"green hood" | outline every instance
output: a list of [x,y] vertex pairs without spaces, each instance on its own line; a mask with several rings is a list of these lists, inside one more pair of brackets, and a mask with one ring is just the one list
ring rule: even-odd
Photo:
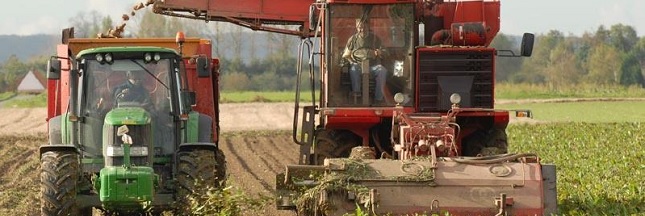
[[151,120],[150,114],[142,108],[138,107],[119,107],[121,108],[116,108],[108,112],[105,118],[105,124],[110,125],[141,125],[150,124]]

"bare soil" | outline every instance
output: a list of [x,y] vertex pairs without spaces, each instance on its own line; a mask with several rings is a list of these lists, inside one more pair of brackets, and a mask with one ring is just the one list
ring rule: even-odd
[[[222,135],[219,144],[226,156],[229,179],[229,184],[241,189],[253,196],[260,194],[271,197],[275,186],[275,175],[284,171],[284,165],[297,163],[298,146],[292,141],[290,132],[293,112],[292,103],[263,104],[259,103],[251,104],[222,104],[221,119]],[[0,215],[39,215],[39,206],[38,195],[40,190],[39,179],[39,158],[38,147],[47,142],[46,108],[0,108],[0,172]],[[294,215],[291,211],[277,211],[271,202],[270,203],[260,215]]]

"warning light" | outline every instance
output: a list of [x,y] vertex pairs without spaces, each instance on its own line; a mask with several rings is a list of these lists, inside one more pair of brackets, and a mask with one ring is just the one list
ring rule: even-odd
[[516,115],[515,116],[519,118],[532,118],[533,116],[532,117],[532,112],[529,110],[515,110]]

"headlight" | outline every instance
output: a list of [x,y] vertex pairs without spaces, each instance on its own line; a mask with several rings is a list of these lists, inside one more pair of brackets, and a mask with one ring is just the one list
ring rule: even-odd
[[149,53],[145,53],[144,56],[144,60],[146,63],[152,61],[153,58],[151,54]]
[[396,93],[394,97],[394,101],[399,104],[403,103],[405,100],[405,95],[402,93]]
[[450,96],[450,100],[452,104],[459,104],[461,101],[461,96],[459,94],[455,93],[454,93]]
[[153,58],[155,62],[157,62],[161,59],[160,54],[156,53],[155,55],[154,53],[154,58]]
[[96,61],[101,62],[99,63],[103,63],[104,58],[103,55],[99,54],[96,54],[95,57]]
[[105,61],[110,64],[112,63],[113,59],[111,54],[110,53],[106,53],[108,54],[105,54]]

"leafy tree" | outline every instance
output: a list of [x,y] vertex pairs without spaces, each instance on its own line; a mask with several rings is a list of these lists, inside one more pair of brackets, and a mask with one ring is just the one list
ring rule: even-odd
[[251,85],[249,90],[258,91],[267,90],[274,91],[279,90],[283,90],[284,85],[276,74],[272,72],[264,72],[266,73],[259,74],[252,77],[251,78]]
[[[496,59],[496,81],[508,81],[510,76],[519,72],[522,62],[522,58],[518,58],[502,57]],[[496,48],[498,51],[503,50],[513,50],[517,49],[517,43],[510,37],[504,34],[499,34],[495,37],[490,46]],[[515,50],[514,53],[518,54]]]
[[10,91],[15,91],[19,83],[17,80],[27,73],[28,67],[24,63],[20,61],[17,56],[13,55],[7,59],[3,65],[1,74],[5,76],[3,80],[4,82],[5,91],[9,90]]
[[615,48],[611,46],[604,44],[597,44],[592,50],[590,54],[588,64],[587,62],[588,73],[585,78],[586,82],[594,84],[615,84],[619,83],[620,77],[620,66],[622,61],[620,55],[619,51]]
[[551,30],[547,35],[538,36],[532,57],[527,59],[523,61],[522,68],[518,74],[515,74],[510,77],[511,81],[516,82],[537,83],[535,84],[546,83],[545,73],[545,69],[550,65],[551,57],[551,51],[560,43],[564,42],[564,35],[560,32],[555,30]]
[[105,18],[96,10],[91,10],[93,11],[87,12],[81,11],[75,16],[69,19],[70,25],[75,28],[75,36],[81,38],[93,38],[97,36],[97,34],[108,31],[106,29],[102,29],[102,24]]
[[246,74],[238,72],[231,72],[233,73],[229,73],[222,75],[220,83],[222,90],[227,91],[241,91],[248,90],[248,87],[250,82],[249,78]]
[[167,28],[166,29],[168,23],[166,17],[155,14],[146,10],[144,10],[138,14],[141,17],[138,23],[139,28],[136,34],[137,37],[145,38],[146,37],[168,37],[172,35],[168,33]]
[[642,73],[640,64],[636,54],[632,52],[632,53],[627,56],[622,64],[620,68],[621,73],[620,80],[620,84],[628,86],[631,85],[638,85],[645,86],[645,84]]
[[564,43],[559,43],[551,53],[550,55],[549,62],[544,70],[547,85],[552,89],[557,89],[575,84],[577,84],[580,76],[581,76],[581,70],[576,63],[576,56],[572,49],[571,42],[562,42]]
[[617,49],[624,53],[628,53],[635,46],[639,39],[635,30],[632,26],[620,24],[612,25],[610,29],[609,36],[610,44]]

